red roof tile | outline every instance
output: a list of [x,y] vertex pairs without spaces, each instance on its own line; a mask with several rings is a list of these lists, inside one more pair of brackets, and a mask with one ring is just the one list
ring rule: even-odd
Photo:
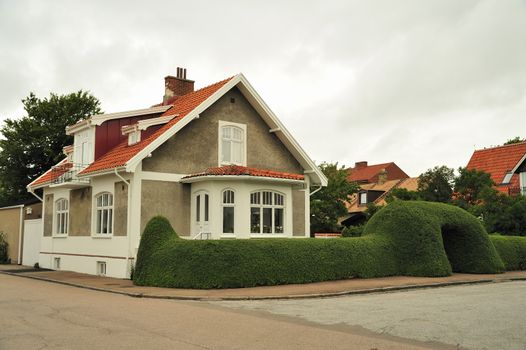
[[227,175],[240,176],[246,176],[265,177],[286,179],[297,180],[304,180],[304,175],[285,172],[281,172],[254,168],[250,168],[242,166],[234,165],[226,165],[228,166],[216,167],[207,169],[205,172],[189,175],[184,177],[184,179],[207,176],[223,176]]
[[56,165],[47,171],[28,185],[29,186],[33,187],[51,182],[58,178],[65,173],[72,167],[72,163],[67,163],[67,158],[65,158]]
[[351,168],[347,169],[349,174],[347,178],[348,181],[367,182],[376,182],[378,174],[384,169],[387,171],[388,180],[392,180],[399,179],[408,178],[410,177],[393,162],[388,163],[378,164],[366,166],[359,168]]
[[[497,185],[501,184],[507,172],[511,171],[526,153],[526,142],[522,142],[514,144],[501,146],[485,149],[475,151],[472,156],[467,165],[467,169],[475,169],[489,173],[492,179]],[[518,174],[513,174],[509,187],[519,187],[519,178]],[[498,191],[507,192],[507,186],[497,186]]]
[[128,145],[128,141],[124,141],[120,144],[98,159],[81,172],[82,175],[111,169],[123,166],[132,158],[152,142],[173,126],[233,78],[232,77],[179,97],[173,102],[173,106],[161,115],[164,116],[174,116],[174,118],[150,136],[138,143],[133,145]]

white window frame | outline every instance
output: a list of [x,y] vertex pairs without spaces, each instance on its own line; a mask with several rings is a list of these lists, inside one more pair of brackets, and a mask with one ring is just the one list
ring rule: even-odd
[[[226,236],[231,235],[235,235],[236,231],[235,229],[236,219],[236,211],[235,207],[236,197],[237,196],[236,191],[231,188],[227,188],[221,191],[221,229],[222,235]],[[224,208],[227,208],[225,207],[229,207],[233,208],[234,213],[233,216],[233,232],[224,232]],[[231,202],[225,202],[225,194],[230,191],[233,195]]]
[[[94,196],[94,207],[93,214],[94,212],[93,225],[93,236],[100,237],[112,237],[114,230],[115,215],[114,204],[114,194],[108,191],[104,191],[99,193]],[[111,231],[106,233],[99,232],[99,228],[102,232],[104,213],[104,211],[108,211],[108,213],[111,213],[111,219],[107,227],[109,227]],[[109,202],[109,198],[111,198],[111,204],[104,205],[104,196],[108,195],[108,204]],[[101,220],[99,226],[98,218],[98,214],[101,210]],[[98,205],[98,199],[101,198],[101,206]],[[110,214],[105,217],[110,217]]]
[[[359,205],[366,205],[367,203],[367,192],[359,192],[358,197],[359,195]],[[364,200],[364,201],[362,200],[363,198]]]
[[139,130],[133,130],[135,131],[131,131],[128,135],[128,145],[132,145],[136,144],[141,141],[141,131]]
[[[53,236],[63,237],[68,235],[69,231],[69,200],[66,198],[58,198],[54,204]],[[63,207],[59,209],[58,206],[63,203],[65,203],[65,208]],[[64,228],[64,232],[59,232],[62,227]],[[64,221],[64,226],[61,225]]]
[[[218,134],[218,166],[231,165],[235,165],[246,166],[247,162],[247,124],[242,124],[224,121],[219,121]],[[231,157],[230,161],[222,161],[223,149],[223,128],[227,127],[238,128],[242,130],[242,145],[241,149],[242,153],[241,157],[242,161],[240,163],[232,161],[232,146],[233,140],[231,140]]]
[[[249,201],[250,205],[249,220],[249,226],[250,234],[255,236],[260,235],[284,235],[286,231],[286,196],[284,193],[273,190],[261,189],[262,190],[251,191]],[[263,213],[265,208],[271,208],[271,232],[263,232]],[[252,208],[260,208],[260,219],[259,232],[252,232]],[[276,209],[282,209],[282,232],[275,232],[276,225],[275,224],[275,213]],[[264,193],[271,193],[271,204],[264,204]],[[259,193],[259,204],[252,204],[252,195],[258,193]],[[282,204],[276,204],[276,195],[281,196],[282,200]]]
[[526,196],[526,172],[520,172],[519,175],[519,179],[520,193],[524,196]]
[[98,276],[106,276],[107,272],[107,263],[104,261],[97,261],[96,263],[96,267],[97,271],[96,271]]

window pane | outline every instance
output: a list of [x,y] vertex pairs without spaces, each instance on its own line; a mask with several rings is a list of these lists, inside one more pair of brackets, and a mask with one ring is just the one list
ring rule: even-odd
[[272,192],[263,192],[263,205],[272,205]]
[[251,221],[250,225],[251,229],[251,233],[260,233],[260,208],[251,208]]
[[209,195],[205,194],[204,197],[205,202],[204,209],[205,210],[204,217],[204,221],[207,222],[209,221]]
[[102,196],[98,196],[97,199],[97,207],[101,207],[102,205]]
[[232,162],[240,164],[242,163],[242,144],[238,142],[232,142]]
[[63,233],[67,234],[68,232],[68,226],[69,214],[67,213],[64,214],[65,226],[64,231]]
[[243,131],[239,128],[233,128],[233,134],[232,138],[235,140],[241,141],[242,139]]
[[196,221],[199,222],[200,222],[200,196],[199,194],[196,198]]
[[97,210],[97,220],[96,229],[96,233],[100,233],[102,232],[101,229],[102,219],[101,221],[102,210]]
[[251,196],[251,204],[260,204],[260,192],[255,192],[257,193],[252,193]]
[[274,211],[274,232],[277,233],[282,233],[284,232],[283,223],[283,209],[279,208],[275,208]]
[[234,207],[223,207],[223,233],[234,233]]
[[108,218],[109,216],[107,225],[108,229],[108,233],[112,234],[112,227],[113,211],[114,210],[110,209],[109,208],[108,213],[109,211]]
[[222,161],[226,162],[230,162],[231,160],[231,142],[229,141],[224,141],[223,139],[222,144]]
[[263,233],[272,233],[272,208],[263,208]]
[[232,138],[231,137],[231,127],[223,127],[222,130],[222,137],[228,139]]
[[105,208],[103,211],[102,209],[102,229],[101,233],[108,233],[108,224],[107,226],[108,220],[108,212]]

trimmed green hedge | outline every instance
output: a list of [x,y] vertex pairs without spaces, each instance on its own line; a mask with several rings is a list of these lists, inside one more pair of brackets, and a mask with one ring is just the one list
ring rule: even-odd
[[506,270],[510,271],[513,270],[526,270],[526,237],[512,236],[503,236],[492,234],[490,237],[492,242],[504,263]]
[[[484,228],[476,218],[460,208],[440,203],[409,201],[396,201],[382,209],[371,218],[365,227],[362,237],[335,239],[275,239],[229,240],[189,240],[179,239],[167,220],[161,217],[154,217],[148,224],[142,236],[133,277],[135,284],[185,288],[229,288],[296,283],[304,283],[351,278],[364,278],[397,275],[432,276],[447,276],[453,272],[482,273],[496,273],[504,271],[504,265]],[[506,266],[516,266],[508,261],[524,261],[524,255],[516,254],[519,258],[505,257]]]

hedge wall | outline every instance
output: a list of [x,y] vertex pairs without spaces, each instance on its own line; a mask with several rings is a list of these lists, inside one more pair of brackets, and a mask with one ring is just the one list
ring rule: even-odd
[[[447,276],[453,272],[482,273],[496,273],[504,271],[504,265],[489,236],[476,218],[460,208],[440,203],[397,201],[378,211],[366,225],[362,237],[335,239],[263,239],[241,240],[185,240],[178,238],[167,220],[161,217],[155,217],[148,223],[142,236],[133,277],[135,284],[185,288],[229,288],[325,281],[357,277],[362,278],[398,275],[431,276]],[[523,241],[510,243],[504,239],[498,251],[510,251],[508,244],[518,248],[504,258],[507,268],[524,265],[525,258]]]
[[502,236],[494,234],[490,235],[490,237],[505,266],[506,270],[510,271],[513,270],[526,270],[526,237],[512,236]]

